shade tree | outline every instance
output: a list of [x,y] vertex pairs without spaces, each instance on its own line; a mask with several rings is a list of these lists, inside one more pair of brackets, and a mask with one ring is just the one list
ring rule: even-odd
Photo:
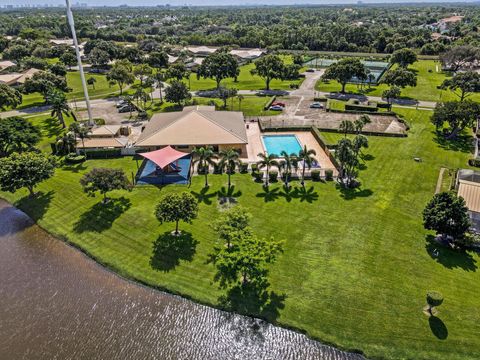
[[434,195],[434,196],[427,204],[423,212],[423,222],[425,229],[432,230],[439,234],[442,238],[451,240],[454,242],[461,239],[468,230],[471,224],[464,198],[458,196],[453,192],[442,192]]
[[355,77],[359,79],[367,79],[367,75],[365,66],[359,59],[351,58],[346,58],[338,61],[339,62],[334,63],[327,68],[322,76],[322,80],[335,80],[339,82],[342,87],[341,92],[345,94],[345,88],[347,83],[349,82]]
[[15,152],[21,152],[33,150],[40,140],[41,135],[40,130],[24,118],[15,116],[6,118],[0,121],[0,157],[8,156]]
[[8,107],[15,108],[22,103],[22,96],[21,94],[18,90],[11,87],[5,84],[1,83],[0,84],[0,110],[4,110]]
[[155,214],[160,223],[169,222],[176,222],[174,235],[179,235],[179,221],[190,223],[198,216],[198,203],[196,199],[192,194],[186,192],[180,193],[182,194],[173,193],[165,195],[158,204],[155,210]]
[[165,89],[165,97],[166,101],[174,103],[180,106],[185,103],[185,101],[191,99],[191,94],[188,89],[186,85],[181,81],[175,80],[170,85],[170,86]]
[[53,176],[55,167],[55,162],[54,158],[45,155],[41,153],[33,152],[25,152],[21,153],[13,153],[8,157],[0,158],[0,190],[11,192],[13,193],[22,188],[27,188],[31,197],[35,196],[34,190],[37,185]]
[[216,88],[219,89],[221,81],[226,78],[236,78],[239,74],[239,70],[238,63],[234,56],[224,51],[219,51],[214,53],[207,56],[204,60],[200,66],[197,71],[197,78],[213,78],[216,83]]
[[444,80],[441,86],[444,89],[448,89],[455,93],[459,97],[460,101],[464,101],[468,97],[474,93],[480,92],[480,74],[476,72],[472,71],[467,71],[465,72],[457,73],[451,78]]
[[390,58],[390,63],[393,64],[397,64],[402,68],[406,68],[417,61],[417,56],[415,52],[411,49],[407,48],[405,48],[394,51]]
[[116,190],[130,190],[131,187],[127,177],[122,169],[100,168],[94,168],[87,173],[80,179],[80,183],[85,193],[86,193],[90,196],[95,196],[96,191],[103,195],[103,203],[109,202],[108,201],[107,193]]
[[251,75],[256,75],[264,79],[266,87],[266,90],[270,90],[270,84],[273,79],[282,79],[284,75],[284,63],[282,59],[277,55],[267,55],[262,57],[254,62],[255,68],[251,70]]
[[[464,100],[463,102],[451,101],[450,102],[438,103],[435,108],[430,121],[435,125],[437,130],[442,129],[447,139],[455,139],[465,128],[474,126],[478,118],[480,111],[480,105],[477,103],[470,100]],[[448,128],[444,126],[448,124]]]

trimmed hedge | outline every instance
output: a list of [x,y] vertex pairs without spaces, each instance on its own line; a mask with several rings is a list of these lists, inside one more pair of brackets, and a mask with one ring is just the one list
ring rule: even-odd
[[257,172],[253,172],[252,174],[256,182],[262,182],[263,178],[263,173],[261,172],[255,171]]
[[239,171],[240,173],[244,174],[248,173],[248,163],[244,163],[242,162],[238,165]]
[[314,181],[320,181],[320,171],[318,170],[312,170],[311,173],[311,179]]
[[350,99],[346,102],[345,106],[345,110],[348,111],[372,112],[378,112],[378,108],[377,103],[373,102],[368,102],[367,104],[363,104],[357,99]]
[[278,172],[276,171],[270,171],[269,174],[269,182],[277,182],[278,180]]
[[271,106],[274,101],[276,100],[276,96],[272,96],[267,102],[264,107],[264,110],[268,110]]
[[333,170],[329,169],[328,168],[325,172],[325,180],[328,181],[333,181]]
[[475,158],[477,159],[470,159],[468,160],[468,164],[473,167],[480,167],[480,158]]
[[81,148],[80,152],[82,153],[86,153],[86,155],[90,158],[102,158],[117,157],[121,156],[121,149],[108,149],[92,150],[88,150],[84,151]]
[[75,153],[70,153],[65,156],[65,162],[69,164],[76,164],[84,162],[86,159],[85,155],[78,155]]

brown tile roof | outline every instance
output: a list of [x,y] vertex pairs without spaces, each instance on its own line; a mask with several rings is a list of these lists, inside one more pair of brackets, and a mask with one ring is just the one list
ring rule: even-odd
[[212,111],[213,107],[189,107],[181,112],[176,112],[155,114],[146,126],[135,145],[138,146],[190,145],[208,145],[231,144],[245,144],[248,142],[243,115],[241,112],[217,111]]

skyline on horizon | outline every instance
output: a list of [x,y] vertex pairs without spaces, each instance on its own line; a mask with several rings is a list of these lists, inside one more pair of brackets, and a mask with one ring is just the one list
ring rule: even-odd
[[[72,0],[72,4],[80,3],[89,6],[106,6],[117,7],[123,5],[127,5],[132,7],[139,6],[159,6],[168,4],[172,6],[249,6],[276,5],[280,6],[293,5],[355,5],[360,3],[365,4],[417,4],[421,5],[426,3],[433,4],[437,3],[448,4],[454,3],[459,4],[463,3],[468,4],[480,3],[478,0],[429,0],[425,1],[411,0],[401,0],[392,2],[384,0],[365,0],[361,1],[353,0],[340,0],[336,1],[320,0],[226,0],[217,1],[211,0],[172,0],[168,1],[148,0],[142,0],[138,1],[130,0]],[[52,6],[56,5],[61,6],[65,5],[65,0],[0,0],[0,6],[12,5],[17,6],[24,6],[28,5],[35,6],[47,5]]]

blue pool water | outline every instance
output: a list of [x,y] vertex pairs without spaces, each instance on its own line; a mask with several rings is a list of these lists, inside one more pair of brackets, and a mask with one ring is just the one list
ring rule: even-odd
[[[189,174],[191,159],[189,155],[178,160],[178,172],[172,172],[167,174],[162,172],[161,170],[157,170],[156,164],[149,160],[145,159],[145,164],[140,168],[141,172],[137,180],[137,184],[188,184]],[[173,162],[172,167],[174,167],[177,165]]]
[[298,154],[301,149],[301,146],[296,136],[294,135],[266,135],[262,136],[264,145],[268,154],[273,154],[280,155],[283,150],[288,154],[292,154],[293,153]]

